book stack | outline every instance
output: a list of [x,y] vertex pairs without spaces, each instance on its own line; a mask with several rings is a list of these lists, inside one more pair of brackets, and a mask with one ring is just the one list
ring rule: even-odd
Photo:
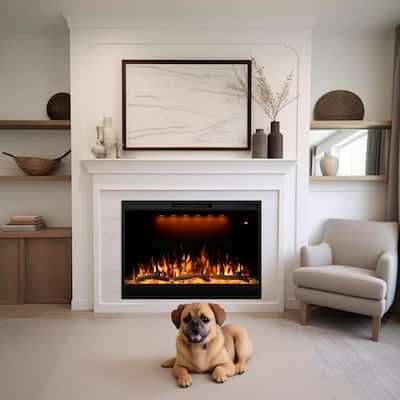
[[37,231],[45,229],[46,225],[42,216],[12,216],[9,223],[2,225],[2,230],[10,232],[13,231]]

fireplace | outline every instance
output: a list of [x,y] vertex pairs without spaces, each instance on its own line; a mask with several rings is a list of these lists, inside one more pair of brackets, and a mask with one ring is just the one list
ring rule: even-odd
[[261,201],[122,201],[122,299],[196,298],[233,299],[261,298]]

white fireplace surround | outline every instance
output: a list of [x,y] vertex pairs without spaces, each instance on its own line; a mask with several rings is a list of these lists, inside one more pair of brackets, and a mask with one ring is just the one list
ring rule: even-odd
[[291,270],[296,261],[296,161],[288,160],[253,160],[249,159],[191,160],[134,159],[104,160],[87,159],[81,161],[92,176],[94,277],[94,309],[98,312],[166,312],[185,300],[121,299],[121,200],[262,200],[262,298],[254,300],[223,300],[224,305],[228,311],[284,311],[285,273]]
[[[280,206],[280,214],[285,218],[285,222],[278,220],[274,229],[281,227],[280,231],[266,232],[274,235],[275,254],[279,246],[280,253],[281,276],[275,276],[276,260],[270,260],[266,270],[270,277],[271,287],[265,287],[262,309],[281,309],[283,291],[286,309],[298,306],[295,299],[292,272],[298,265],[299,248],[308,242],[308,176],[311,48],[312,38],[311,25],[306,20],[301,26],[288,20],[267,19],[259,26],[222,26],[218,24],[207,26],[138,26],[129,21],[108,18],[103,21],[87,17],[77,18],[67,18],[70,31],[70,62],[71,92],[75,96],[71,106],[71,164],[72,182],[71,186],[72,208],[72,299],[71,306],[73,310],[90,310],[94,308],[94,274],[93,245],[99,245],[98,231],[93,238],[92,215],[93,211],[92,182],[105,188],[121,186],[122,190],[95,190],[95,202],[102,204],[127,196],[144,198],[174,196],[218,196],[265,197],[265,211]],[[280,115],[281,128],[284,135],[284,159],[296,161],[291,168],[286,161],[260,160],[248,160],[249,153],[237,151],[176,151],[126,152],[124,156],[134,161],[119,160],[86,161],[95,142],[95,128],[107,116],[111,117],[117,134],[122,131],[121,106],[121,59],[248,59],[250,54],[268,68],[268,77],[273,88],[279,88],[289,72],[293,71],[292,94],[298,96]],[[96,305],[96,309],[137,310],[144,307],[122,302],[115,297],[121,293],[118,285],[111,300],[100,290],[102,306]],[[261,109],[255,106],[252,109],[252,128],[268,128],[268,123]],[[110,249],[106,254],[113,254],[114,258],[102,255],[101,263],[106,261],[120,269],[118,253]],[[146,308],[161,309],[159,304],[146,303]],[[284,290],[278,282],[284,276],[285,281]],[[285,242],[276,244],[278,233]],[[276,209],[270,216],[276,218],[279,213]],[[164,309],[170,310],[168,303],[163,303]],[[238,309],[243,305],[230,303]],[[166,171],[181,173],[165,174]],[[100,265],[103,275],[105,266]],[[104,220],[99,228],[104,228]]]

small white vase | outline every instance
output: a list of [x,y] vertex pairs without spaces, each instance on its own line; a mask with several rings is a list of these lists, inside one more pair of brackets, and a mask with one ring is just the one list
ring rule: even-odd
[[323,175],[324,176],[336,176],[339,166],[339,162],[338,158],[333,155],[331,151],[324,153],[324,157],[320,160],[320,168]]
[[112,118],[110,117],[104,117],[103,121],[104,135],[104,144],[106,149],[107,155],[108,158],[112,158],[114,157],[115,149],[116,138],[115,133],[112,127]]
[[104,131],[102,126],[98,126],[96,127],[97,131],[97,136],[96,145],[91,148],[92,153],[94,154],[96,158],[105,158],[106,156],[106,150],[104,144]]

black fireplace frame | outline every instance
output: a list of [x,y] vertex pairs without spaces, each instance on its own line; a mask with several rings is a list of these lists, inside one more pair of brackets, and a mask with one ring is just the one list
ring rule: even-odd
[[[121,239],[121,298],[125,300],[142,299],[261,299],[262,277],[262,202],[257,200],[253,201],[232,200],[226,201],[213,200],[201,201],[139,201],[123,200],[121,203]],[[226,212],[230,210],[244,210],[257,212],[257,260],[258,280],[257,284],[202,284],[162,285],[153,284],[139,285],[129,285],[125,284],[125,228],[125,215],[126,211],[133,210],[138,211],[142,209],[147,211],[170,212],[176,209],[180,212],[208,211],[213,212]]]

